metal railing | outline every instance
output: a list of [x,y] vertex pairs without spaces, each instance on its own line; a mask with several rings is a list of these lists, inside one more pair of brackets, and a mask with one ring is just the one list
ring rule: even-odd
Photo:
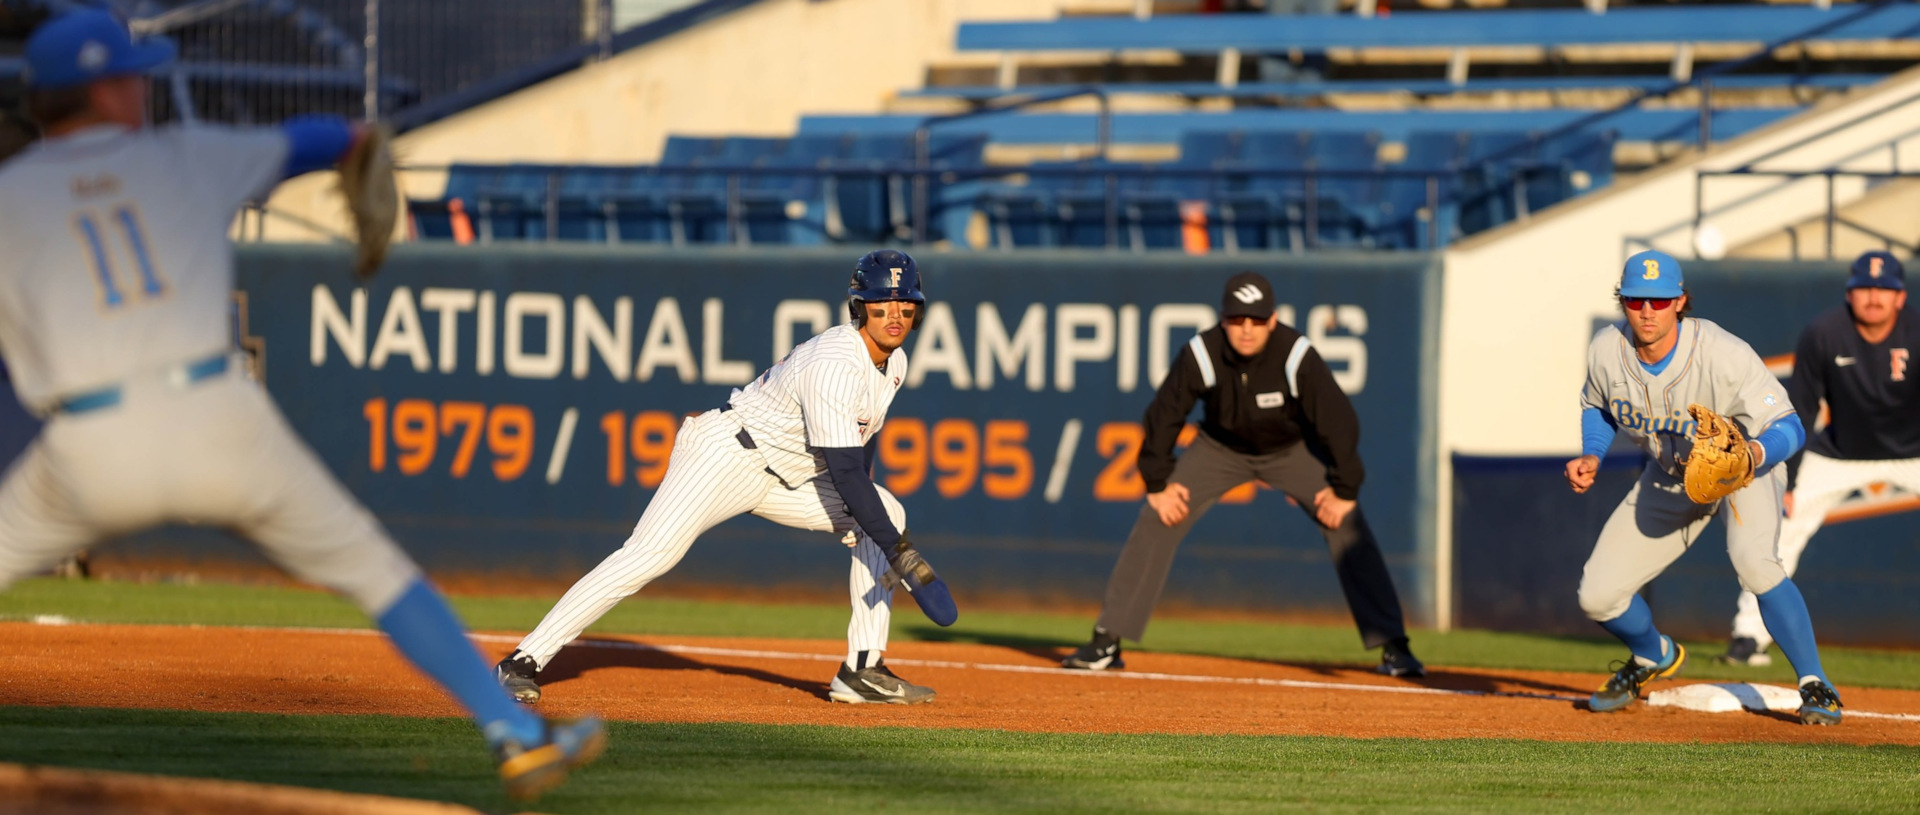
[[[1888,250],[1899,248],[1914,252],[1915,246],[1840,215],[1836,192],[1838,179],[1856,179],[1870,183],[1920,177],[1920,173],[1901,171],[1900,144],[1920,135],[1920,127],[1910,128],[1878,144],[1858,150],[1825,167],[1814,169],[1764,169],[1757,166],[1899,111],[1920,102],[1919,92],[1829,126],[1747,160],[1739,166],[1724,170],[1696,170],[1694,182],[1694,214],[1689,226],[1697,236],[1712,215],[1755,202],[1780,187],[1754,193],[1720,205],[1717,210],[1709,211],[1706,204],[1706,189],[1709,181],[1724,178],[1772,178],[1790,182],[1813,178],[1824,179],[1824,255],[1828,260],[1834,257],[1837,227],[1846,227],[1883,243]],[[1849,170],[1842,166],[1870,157],[1882,151],[1886,153],[1890,170]],[[1802,257],[1798,224],[1789,224],[1779,230],[1788,237],[1790,254],[1796,260]],[[1629,240],[1649,247],[1655,235]]]
[[[537,201],[544,241],[559,241],[563,200],[599,203],[600,215],[610,227],[620,219],[623,203],[665,208],[674,245],[686,244],[684,220],[717,201],[730,243],[749,244],[747,197],[758,192],[774,198],[788,189],[749,187],[750,179],[805,177],[820,182],[806,197],[824,201],[825,210],[816,225],[829,240],[849,240],[847,229],[833,227],[843,219],[832,187],[835,180],[871,178],[899,190],[896,180],[906,179],[915,191],[915,211],[908,226],[916,245],[925,245],[934,208],[930,193],[932,185],[1032,177],[1098,178],[1103,205],[1102,222],[1106,248],[1119,250],[1124,209],[1131,208],[1129,247],[1143,249],[1137,206],[1142,199],[1183,200],[1177,192],[1151,189],[1152,181],[1207,180],[1216,189],[1200,199],[1219,203],[1229,252],[1237,250],[1234,228],[1248,224],[1271,230],[1283,224],[1294,236],[1287,244],[1296,250],[1320,248],[1322,227],[1328,224],[1322,183],[1331,180],[1363,180],[1382,185],[1413,178],[1422,181],[1424,195],[1420,211],[1394,214],[1371,225],[1374,232],[1424,230],[1427,248],[1442,245],[1440,207],[1449,203],[1442,187],[1468,173],[1452,170],[1330,170],[1269,168],[1255,166],[1189,167],[1141,164],[1102,164],[1096,167],[1047,166],[999,167],[959,166],[927,162],[924,152],[913,161],[828,161],[815,166],[704,165],[552,166],[542,171],[523,166],[516,173],[544,172],[540,186],[480,187],[463,207],[477,222],[474,235],[480,243],[493,242],[492,221],[498,206],[511,199]],[[580,172],[612,172],[638,177],[686,178],[701,176],[725,179],[720,189],[699,189],[683,181],[676,186],[563,191],[563,177]],[[1241,208],[1263,202],[1271,204],[1270,214],[1255,223],[1237,219],[1234,202]],[[1299,192],[1249,185],[1255,179],[1298,180]],[[1146,182],[1133,202],[1125,202],[1120,186],[1123,178]],[[977,207],[989,200],[978,197],[943,202],[940,207]],[[408,165],[406,172],[453,172],[450,165]],[[896,233],[902,225],[890,206],[887,227]],[[278,217],[280,213],[260,209],[257,218]],[[1093,194],[1094,190],[1048,190],[1054,192]],[[608,242],[618,242],[617,229],[608,229]]]

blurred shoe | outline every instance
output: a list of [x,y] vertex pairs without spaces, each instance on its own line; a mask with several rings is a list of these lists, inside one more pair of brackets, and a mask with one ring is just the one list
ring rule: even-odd
[[562,783],[571,771],[595,760],[606,748],[605,724],[596,717],[586,717],[572,722],[543,721],[543,737],[537,743],[524,743],[512,737],[489,738],[499,763],[499,774],[510,798],[523,801],[530,800]]
[[929,701],[936,695],[933,689],[908,682],[895,675],[883,664],[855,671],[843,662],[830,685],[829,698],[834,701],[853,704],[917,704]]
[[1608,712],[1624,708],[1638,700],[1642,686],[1652,681],[1673,676],[1680,670],[1686,659],[1686,652],[1683,646],[1669,638],[1662,636],[1668,645],[1666,660],[1650,667],[1641,665],[1631,655],[1624,665],[1618,666],[1614,675],[1590,699],[1590,708],[1596,712]]
[[1121,656],[1121,644],[1120,639],[1111,635],[1097,625],[1089,642],[1079,648],[1071,655],[1062,661],[1062,666],[1071,669],[1098,670],[1116,670],[1125,668],[1125,664]]
[[1840,723],[1842,716],[1840,709],[1842,705],[1835,689],[1825,681],[1817,679],[1800,687],[1802,704],[1798,711],[1799,716],[1803,724],[1816,725],[1834,725]]
[[87,580],[91,577],[90,559],[88,551],[81,551],[63,560],[54,570],[54,575],[60,577],[71,580]]
[[1726,652],[1715,660],[1722,663],[1759,667],[1771,665],[1773,660],[1758,644],[1756,639],[1751,637],[1735,637],[1730,642]]
[[541,691],[536,681],[540,668],[532,658],[516,651],[496,665],[496,677],[504,689],[516,700],[528,704],[536,703],[541,698]]
[[1423,677],[1425,673],[1424,665],[1412,653],[1407,639],[1403,637],[1391,641],[1383,647],[1381,662],[1375,671],[1382,674],[1395,677]]

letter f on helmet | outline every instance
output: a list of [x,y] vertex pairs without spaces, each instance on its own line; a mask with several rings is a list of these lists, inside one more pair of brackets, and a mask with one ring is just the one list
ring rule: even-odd
[[[866,316],[863,302],[905,301],[924,305],[925,299],[921,291],[920,277],[914,260],[905,253],[892,249],[881,249],[864,255],[856,263],[848,290],[850,316],[855,326],[863,325]],[[925,309],[916,309],[914,324],[915,329],[924,317]]]

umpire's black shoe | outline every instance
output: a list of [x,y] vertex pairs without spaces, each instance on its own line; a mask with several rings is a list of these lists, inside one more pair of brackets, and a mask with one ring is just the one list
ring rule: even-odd
[[1383,646],[1381,663],[1376,669],[1378,673],[1395,677],[1423,677],[1425,673],[1424,665],[1412,654],[1407,638],[1397,638]]
[[1095,626],[1091,640],[1062,661],[1062,666],[1071,669],[1098,670],[1114,670],[1123,669],[1125,665],[1121,657],[1121,644],[1120,639]]
[[540,669],[535,661],[530,657],[515,651],[496,665],[496,677],[504,689],[516,700],[525,703],[532,704],[540,699],[541,691],[535,680]]

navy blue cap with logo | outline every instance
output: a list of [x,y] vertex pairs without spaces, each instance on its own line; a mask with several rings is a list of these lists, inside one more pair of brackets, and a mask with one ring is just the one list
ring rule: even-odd
[[1852,263],[1847,285],[1847,289],[1866,288],[1877,288],[1904,290],[1904,269],[1899,259],[1888,252],[1875,250],[1864,253]]
[[170,63],[176,55],[175,43],[164,37],[134,38],[123,23],[109,12],[95,9],[80,9],[61,14],[38,27],[29,38],[25,50],[25,82],[30,89],[47,90],[83,86],[102,78],[143,74]]

